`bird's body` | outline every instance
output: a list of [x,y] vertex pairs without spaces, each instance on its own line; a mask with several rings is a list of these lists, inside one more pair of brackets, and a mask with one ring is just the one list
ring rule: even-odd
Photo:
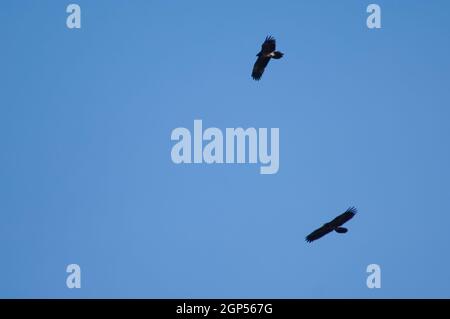
[[356,208],[352,207],[331,221],[325,224],[311,233],[306,237],[306,242],[311,242],[320,238],[333,231],[335,231],[338,233],[345,233],[349,230],[341,226],[355,216],[357,212]]
[[265,69],[269,62],[271,58],[276,59],[280,59],[284,55],[282,52],[276,51],[276,41],[272,36],[267,36],[264,42],[261,47],[261,51],[256,55],[258,57],[253,67],[252,74],[252,78],[255,80],[260,80]]

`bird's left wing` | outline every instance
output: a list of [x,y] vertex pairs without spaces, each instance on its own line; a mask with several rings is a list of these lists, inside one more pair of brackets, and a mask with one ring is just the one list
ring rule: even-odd
[[357,212],[356,208],[355,207],[351,207],[348,209],[343,213],[331,221],[330,224],[337,227],[342,225],[354,217]]
[[263,44],[262,45],[261,50],[263,54],[268,54],[273,52],[276,48],[276,39],[271,36],[267,36]]

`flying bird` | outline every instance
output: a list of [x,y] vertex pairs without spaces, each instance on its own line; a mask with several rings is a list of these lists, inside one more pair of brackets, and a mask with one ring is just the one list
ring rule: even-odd
[[317,229],[311,233],[306,237],[306,241],[310,243],[311,242],[318,239],[331,232],[335,231],[338,233],[345,233],[349,230],[341,226],[355,216],[357,212],[356,207],[351,207],[343,213],[329,222],[324,224],[323,226]]
[[267,36],[261,47],[261,51],[256,55],[258,57],[254,65],[252,73],[252,78],[257,81],[261,79],[263,73],[271,58],[280,59],[284,55],[282,52],[276,51],[276,40],[271,36]]

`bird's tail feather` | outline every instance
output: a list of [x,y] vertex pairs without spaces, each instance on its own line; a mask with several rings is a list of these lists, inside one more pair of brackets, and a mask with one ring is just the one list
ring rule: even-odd
[[343,227],[339,227],[334,230],[338,233],[345,233],[349,230],[348,229]]
[[274,53],[273,51],[273,56],[271,56],[275,59],[281,59],[279,58],[283,57],[284,54],[283,53],[279,51],[275,51]]

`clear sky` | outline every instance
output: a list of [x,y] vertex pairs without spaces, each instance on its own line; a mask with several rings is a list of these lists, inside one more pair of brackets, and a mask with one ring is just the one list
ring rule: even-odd
[[[450,61],[449,1],[376,1],[382,8],[382,30],[369,30],[366,26],[368,1],[74,1],[81,6],[82,29],[72,31],[66,27],[68,1],[7,1],[0,3],[0,218],[0,297],[38,297],[213,298],[220,297],[311,298],[450,297],[450,164]],[[204,127],[280,128],[280,168],[276,175],[259,175],[259,164],[175,165],[171,159],[171,131],[179,126],[193,129],[193,120],[202,119]],[[347,224],[349,232],[344,235],[333,233],[312,244],[305,243],[305,235],[351,206],[357,206],[359,214]],[[270,63],[260,83],[251,80],[250,72],[263,39],[271,33],[286,56]],[[81,266],[82,289],[66,288],[66,265],[74,263]],[[366,267],[373,262],[381,266],[381,289],[366,288]]]

